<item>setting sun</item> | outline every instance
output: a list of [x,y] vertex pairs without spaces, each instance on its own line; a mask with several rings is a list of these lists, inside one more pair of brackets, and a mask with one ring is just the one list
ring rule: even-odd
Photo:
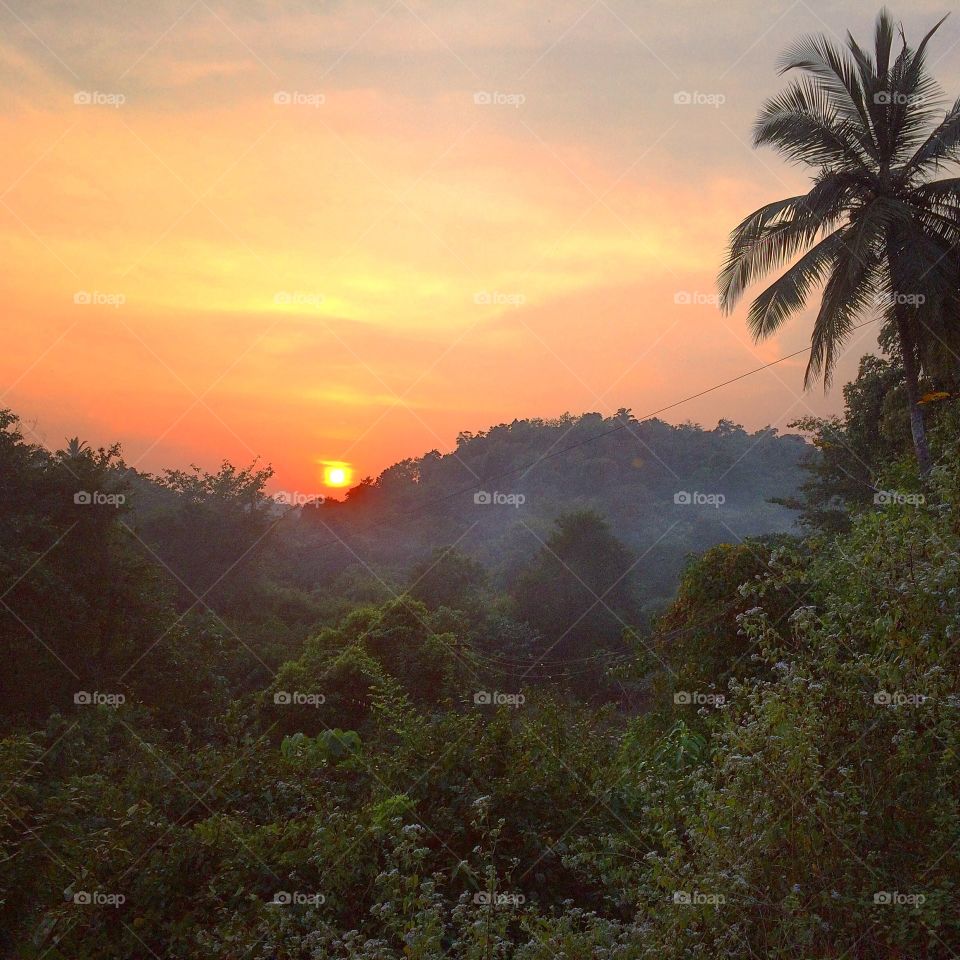
[[488,958],[960,958],[960,592],[960,292],[960,16],[938,0],[901,3],[903,22],[879,0],[525,0],[267,0],[0,0],[0,599],[0,957],[329,957],[333,960]]
[[348,464],[337,462],[328,462],[324,464],[324,482],[326,486],[335,488],[347,486],[351,482],[352,474],[352,469]]

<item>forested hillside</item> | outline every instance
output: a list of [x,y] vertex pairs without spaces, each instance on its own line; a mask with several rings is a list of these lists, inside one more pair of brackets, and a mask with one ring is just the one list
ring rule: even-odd
[[[1,117],[15,138],[3,155],[6,336],[0,378],[0,960],[960,960],[960,98],[960,23],[915,4],[903,24],[881,9],[869,39],[854,39],[863,7],[821,4],[453,3],[53,3],[0,0],[4,19]],[[584,403],[619,411],[511,421],[454,437],[457,428]],[[694,401],[716,427],[632,415],[628,402],[674,416]],[[426,433],[451,443],[352,483],[355,470],[421,450]],[[743,330],[775,358],[742,370]],[[776,41],[779,86],[761,103]],[[783,409],[833,412],[782,424]],[[805,404],[800,390],[824,386],[825,399]],[[143,446],[128,463],[116,436]]]
[[658,420],[639,422],[626,410],[611,418],[593,414],[548,421],[515,421],[478,434],[460,434],[455,451],[442,455],[436,451],[397,464],[349,491],[345,501],[301,508],[297,527],[285,526],[282,534],[292,562],[287,575],[303,584],[328,581],[347,570],[347,577],[369,578],[371,569],[388,582],[401,582],[412,566],[436,548],[453,545],[482,564],[497,587],[507,586],[542,547],[559,515],[585,509],[606,518],[618,538],[640,558],[633,573],[642,605],[650,611],[670,598],[685,558],[716,543],[793,529],[795,514],[769,501],[794,496],[802,476],[799,465],[811,449],[799,434],[780,436],[770,428],[751,433],[726,420],[710,431],[693,424],[673,426]]
[[[689,563],[666,610],[650,620],[633,588],[615,588],[636,557],[614,524],[589,509],[564,512],[513,580],[499,586],[480,562],[456,549],[420,558],[402,588],[359,599],[284,585],[286,542],[272,547],[278,516],[258,471],[175,472],[151,481],[155,503],[137,516],[136,486],[114,450],[93,451],[76,441],[54,455],[26,442],[8,414],[1,434],[0,465],[7,505],[3,520],[3,793],[0,816],[3,951],[16,957],[488,958],[759,956],[948,956],[960,943],[958,872],[960,548],[957,416],[951,401],[930,410],[936,467],[925,483],[917,479],[901,409],[874,414],[876,378],[898,380],[896,364],[868,359],[847,394],[845,418],[808,423],[817,450],[796,501],[808,533],[719,543]],[[732,436],[681,429],[670,436],[724,447]],[[852,462],[867,470],[869,497],[849,474]],[[388,480],[363,495],[387,497]]]

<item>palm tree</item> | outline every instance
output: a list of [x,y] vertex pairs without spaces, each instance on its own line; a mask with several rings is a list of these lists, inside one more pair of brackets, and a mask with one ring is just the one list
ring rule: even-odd
[[[931,464],[920,398],[920,375],[936,354],[957,344],[957,301],[960,288],[960,178],[933,179],[942,167],[960,162],[960,99],[944,113],[937,86],[925,67],[925,48],[944,20],[940,20],[914,50],[884,9],[876,21],[873,52],[865,51],[848,32],[845,47],[823,36],[804,37],[784,54],[778,72],[801,71],[785,90],[765,103],[754,127],[754,146],[770,144],[789,161],[813,168],[810,192],[768,204],[744,219],[731,234],[729,253],[719,277],[721,309],[730,313],[751,281],[798,259],[751,304],[747,322],[756,340],[769,336],[805,304],[812,287],[822,287],[822,299],[812,332],[805,387],[821,376],[828,387],[839,350],[862,315],[879,307],[885,338],[894,344],[903,364],[914,446],[922,474]],[[899,35],[899,52],[893,53],[895,33]]]
[[69,459],[74,460],[79,458],[87,453],[89,449],[89,444],[85,441],[80,441],[78,437],[69,438],[65,452],[65,456]]

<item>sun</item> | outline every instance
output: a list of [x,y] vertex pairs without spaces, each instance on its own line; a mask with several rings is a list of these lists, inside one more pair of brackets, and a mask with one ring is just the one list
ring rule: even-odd
[[339,488],[347,486],[351,482],[352,476],[352,469],[349,464],[337,461],[325,461],[323,473],[325,486],[333,488]]

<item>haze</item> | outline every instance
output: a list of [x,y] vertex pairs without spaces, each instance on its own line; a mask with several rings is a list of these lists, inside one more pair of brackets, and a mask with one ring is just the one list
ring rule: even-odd
[[[277,487],[309,491],[321,484],[324,461],[351,463],[358,478],[431,448],[452,449],[457,433],[523,417],[630,407],[637,416],[807,345],[809,313],[760,346],[751,343],[740,311],[723,318],[714,303],[714,280],[731,226],[764,202],[804,190],[805,174],[748,145],[758,104],[779,86],[774,60],[787,39],[811,31],[870,33],[876,5],[774,2],[768,5],[594,2],[468,4],[459,2],[306,3],[106,2],[94,5],[0,0],[3,155],[0,170],[6,346],[0,361],[4,399],[49,446],[77,433],[95,445],[122,440],[127,462],[142,469],[263,457],[275,465]],[[671,412],[670,421],[734,418],[752,429],[840,408],[839,391],[802,393],[803,356]],[[929,66],[948,90],[956,88],[960,20],[944,25]],[[842,385],[875,342],[870,326],[853,337],[834,381]],[[902,11],[909,34],[928,27],[943,9],[924,1]]]

